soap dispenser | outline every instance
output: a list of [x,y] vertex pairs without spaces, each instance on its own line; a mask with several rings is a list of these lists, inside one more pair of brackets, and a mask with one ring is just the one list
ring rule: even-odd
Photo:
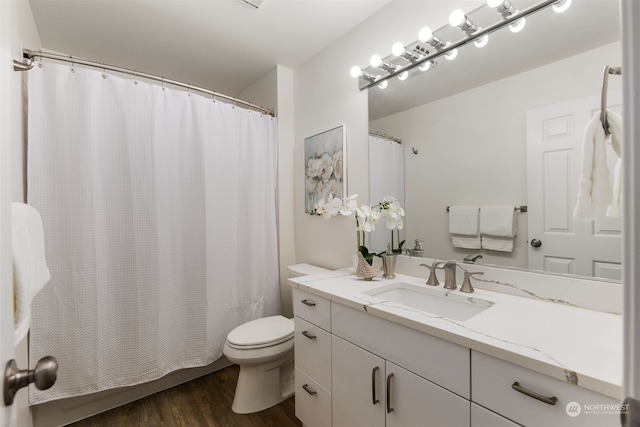
[[424,251],[422,245],[423,241],[419,239],[415,239],[415,246],[414,248],[410,250],[410,255],[414,257],[422,257],[424,253]]

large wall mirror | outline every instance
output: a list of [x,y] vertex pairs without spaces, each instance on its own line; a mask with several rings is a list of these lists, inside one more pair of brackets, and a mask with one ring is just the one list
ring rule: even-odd
[[[392,80],[384,91],[375,86],[368,90],[370,130],[402,139],[405,220],[405,235],[410,248],[414,239],[424,240],[424,257],[461,260],[468,255],[482,254],[481,263],[620,281],[621,271],[621,218],[607,217],[603,207],[591,222],[579,222],[571,218],[577,194],[584,131],[591,117],[599,113],[601,87],[604,66],[621,66],[621,52],[618,2],[609,0],[574,0],[571,8],[563,14],[556,14],[549,8],[528,17],[525,29],[515,34],[505,28],[491,35],[488,45],[480,49],[471,44],[461,48],[455,61],[439,60],[440,65],[425,72],[413,69],[407,81]],[[511,252],[454,248],[448,229],[449,217],[447,206],[526,205],[527,212],[517,212],[517,235]],[[610,75],[607,102],[610,109],[621,112],[621,77]],[[467,13],[474,22],[497,22],[498,15],[486,5]],[[460,31],[454,28],[442,28],[435,33],[443,40],[460,40]],[[537,2],[511,0],[516,9],[523,10]],[[613,175],[615,157],[608,154],[609,169]],[[370,182],[372,194],[378,190],[373,178]],[[530,246],[533,239],[541,240],[541,247]]]

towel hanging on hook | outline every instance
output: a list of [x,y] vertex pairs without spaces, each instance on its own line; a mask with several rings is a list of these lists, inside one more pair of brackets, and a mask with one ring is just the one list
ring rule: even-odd
[[606,135],[611,135],[609,128],[609,124],[607,120],[607,112],[606,108],[607,98],[608,78],[609,74],[620,75],[622,74],[621,67],[613,67],[605,66],[603,73],[603,77],[601,99],[601,105],[600,120]]

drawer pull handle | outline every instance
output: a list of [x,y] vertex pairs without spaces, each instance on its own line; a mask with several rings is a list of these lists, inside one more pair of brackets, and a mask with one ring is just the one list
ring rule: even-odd
[[523,387],[516,381],[510,386],[515,390],[528,396],[550,405],[555,405],[558,399],[554,396],[550,397],[545,396],[535,392]]
[[391,380],[394,376],[393,372],[387,376],[386,385],[386,409],[387,413],[391,413],[395,410],[391,407]]
[[302,387],[309,395],[313,396],[317,395],[317,391],[313,390],[308,384],[304,384]]
[[316,303],[308,300],[306,299],[300,301],[305,305],[312,307],[316,306]]
[[380,402],[378,398],[377,400],[376,393],[376,379],[377,375],[376,375],[379,370],[379,369],[378,365],[372,369],[372,404],[375,405]]
[[318,337],[307,331],[303,331],[302,334],[303,335],[308,338],[311,339],[315,339]]

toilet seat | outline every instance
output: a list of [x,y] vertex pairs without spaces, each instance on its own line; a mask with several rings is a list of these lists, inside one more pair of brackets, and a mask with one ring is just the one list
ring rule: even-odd
[[228,334],[227,339],[227,345],[232,348],[243,350],[257,349],[274,346],[285,342],[292,339],[294,335],[294,324],[292,320],[279,315],[257,319],[251,321],[237,327]]

